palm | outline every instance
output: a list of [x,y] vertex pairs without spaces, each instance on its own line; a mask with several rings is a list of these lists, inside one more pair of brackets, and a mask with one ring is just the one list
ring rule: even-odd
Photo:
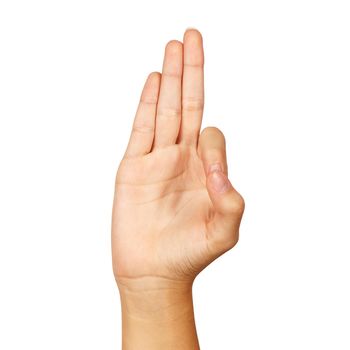
[[[206,224],[211,216],[212,206],[206,187],[206,178],[201,161],[194,148],[174,145],[155,152],[144,157],[123,161],[120,166],[117,179],[116,198],[116,210],[118,217],[116,221],[116,231],[123,234],[117,238],[116,248],[119,258],[119,274],[124,275],[146,275],[154,273],[164,276],[181,277],[191,276],[202,268],[203,262],[208,259],[207,232]],[[127,245],[128,254],[124,254],[122,250]]]
[[[242,200],[227,179],[227,168],[225,156],[225,145],[222,133],[215,128],[206,128],[198,139],[203,110],[203,48],[200,34],[193,30],[185,33],[184,48],[180,42],[170,42],[167,46],[164,61],[162,78],[157,72],[149,76],[144,88],[126,153],[119,167],[117,175],[112,228],[114,269],[117,279],[122,277],[137,278],[145,276],[160,276],[177,280],[192,278],[211,261],[235,244],[238,236],[238,228],[243,209]],[[213,164],[219,166],[216,172],[209,170]]]

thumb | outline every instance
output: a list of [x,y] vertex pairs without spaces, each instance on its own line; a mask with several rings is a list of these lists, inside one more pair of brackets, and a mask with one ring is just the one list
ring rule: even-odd
[[227,176],[226,149],[224,136],[220,130],[216,128],[211,127],[203,130],[199,139],[199,154],[202,160],[205,171],[207,177],[206,182],[207,190],[213,206],[214,214],[212,218],[208,223],[209,238],[219,254],[233,247],[238,241],[239,228],[244,209],[244,201],[241,195],[235,189],[232,185]]

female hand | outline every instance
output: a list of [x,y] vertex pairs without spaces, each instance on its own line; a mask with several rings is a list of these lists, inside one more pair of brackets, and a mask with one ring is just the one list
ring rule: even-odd
[[191,284],[198,273],[213,260],[237,244],[240,223],[244,208],[244,202],[241,196],[233,187],[227,177],[227,169],[225,143],[223,133],[214,127],[206,128],[200,133],[204,102],[203,47],[201,33],[192,29],[185,32],[183,43],[171,40],[166,46],[162,74],[156,72],[149,75],[145,84],[134,122],[128,146],[117,172],[113,213],[112,236],[113,260],[114,273],[120,288],[154,289],[165,284]]

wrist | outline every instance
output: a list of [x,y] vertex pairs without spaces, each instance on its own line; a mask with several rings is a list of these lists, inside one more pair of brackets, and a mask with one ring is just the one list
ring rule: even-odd
[[140,320],[153,322],[158,320],[162,322],[173,321],[182,317],[186,317],[193,316],[192,287],[193,281],[180,281],[170,280],[166,278],[149,276],[135,278],[118,278],[117,280],[121,301],[123,316],[133,318]]
[[180,348],[184,350],[194,350],[199,349],[199,347],[195,324],[192,297],[192,283],[186,282],[171,281],[165,278],[147,277],[133,279],[117,278],[121,300],[122,312],[123,349],[171,349]]

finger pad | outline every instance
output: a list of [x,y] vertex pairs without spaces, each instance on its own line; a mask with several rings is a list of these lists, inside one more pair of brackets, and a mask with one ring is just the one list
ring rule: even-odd
[[198,30],[192,29],[185,31],[184,38],[184,63],[190,65],[200,65],[204,64],[203,41],[201,33]]

